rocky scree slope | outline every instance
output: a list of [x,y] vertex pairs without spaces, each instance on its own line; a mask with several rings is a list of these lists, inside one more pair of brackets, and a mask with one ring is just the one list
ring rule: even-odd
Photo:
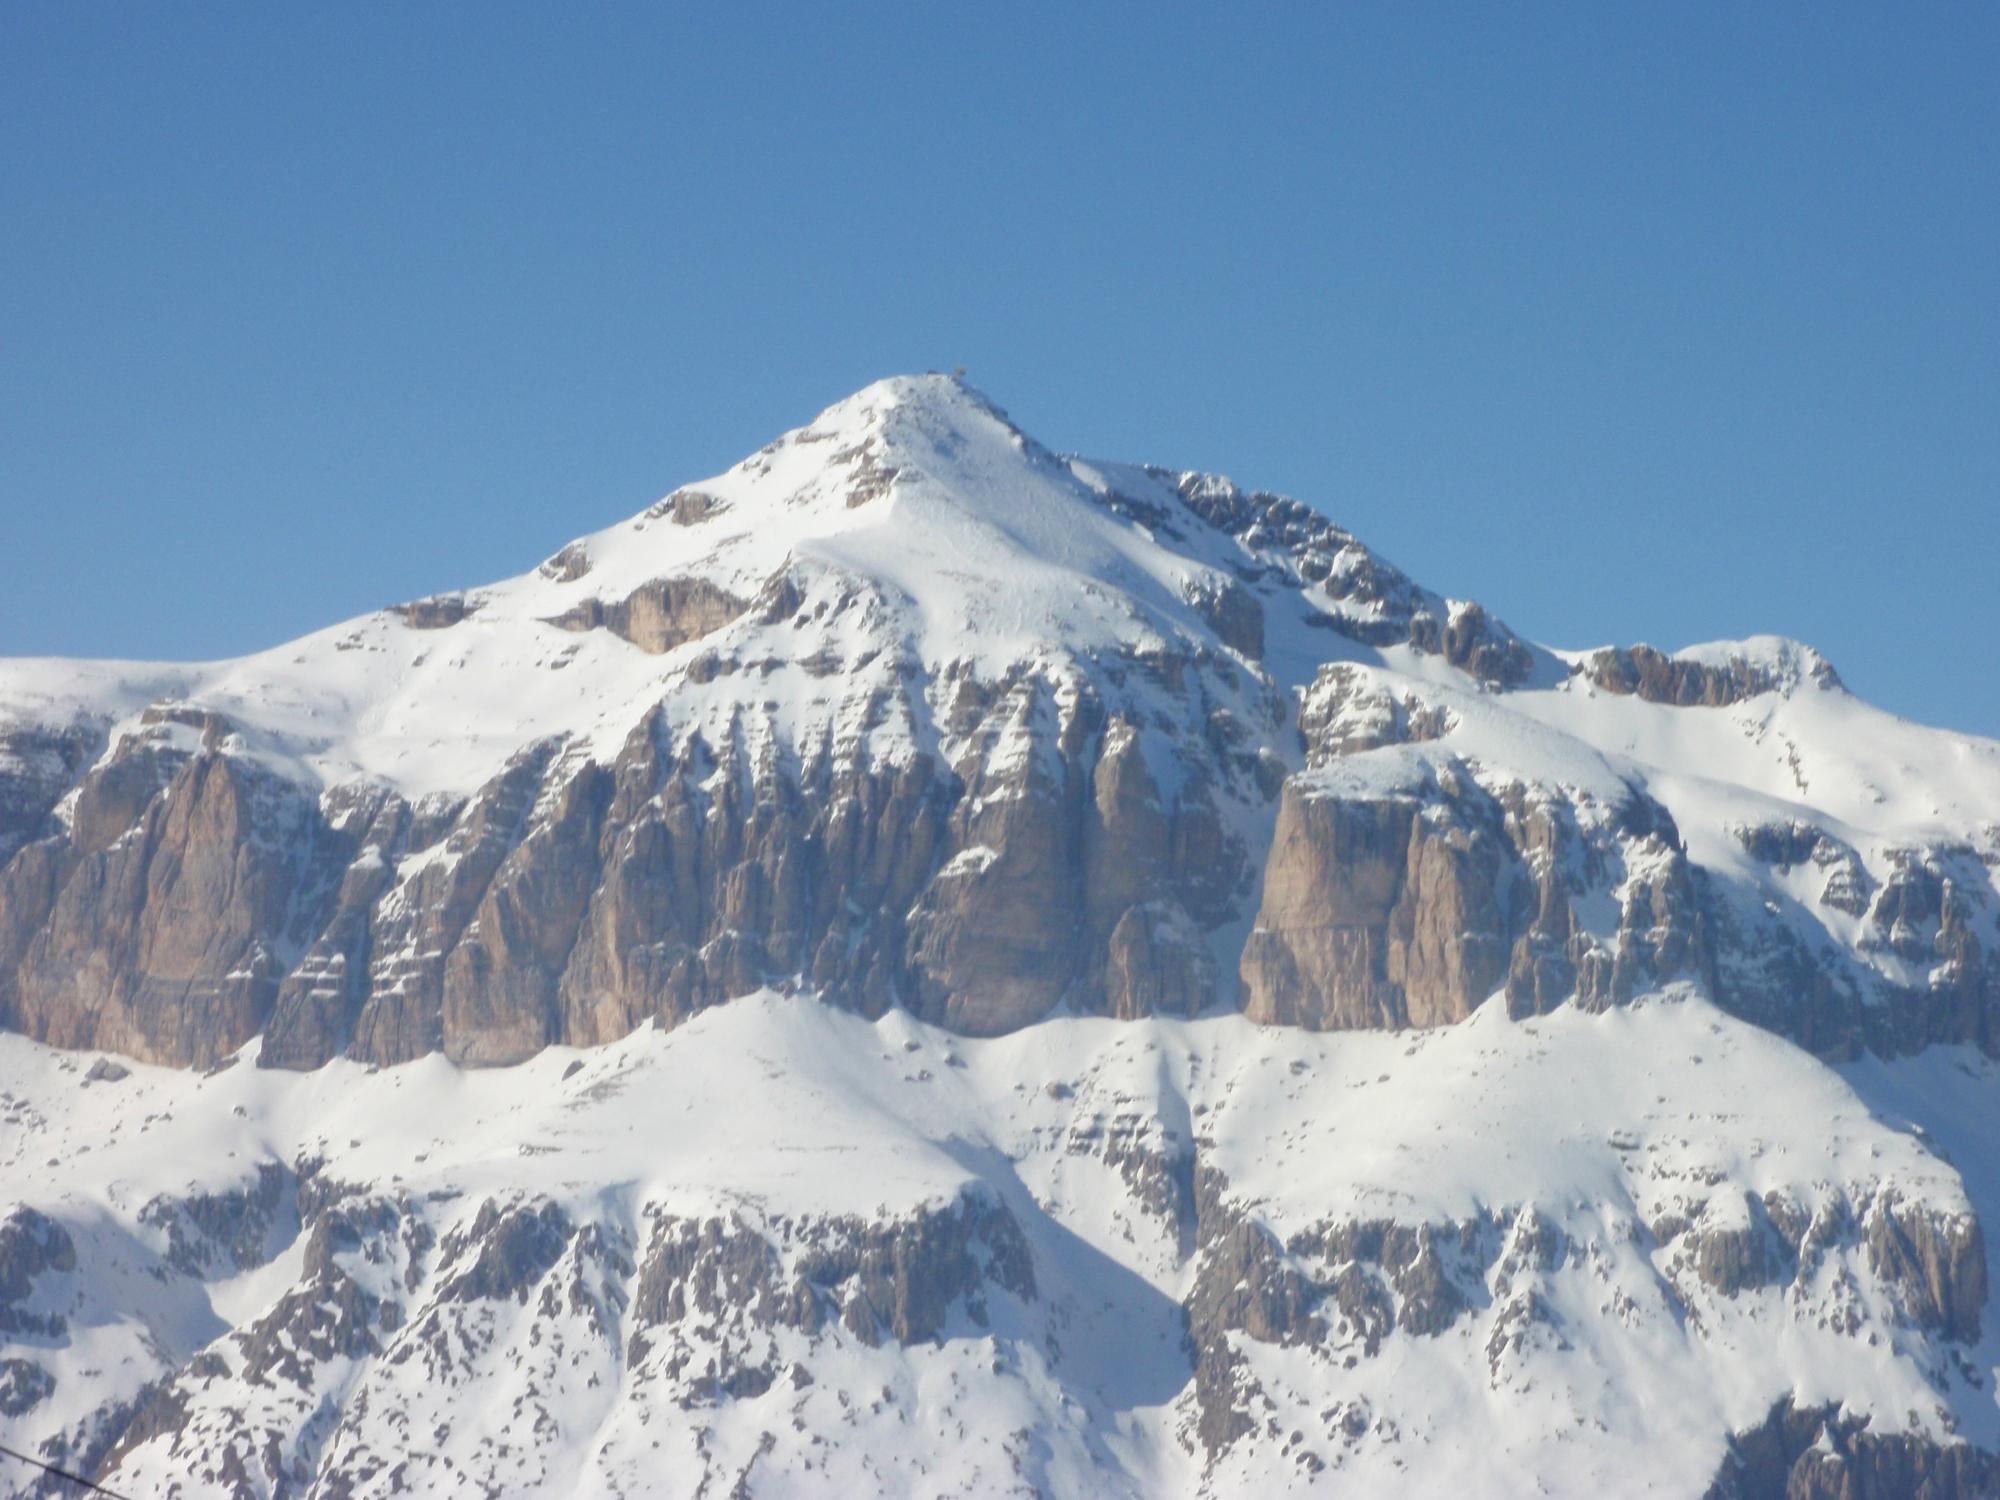
[[[607,1350],[585,1389],[674,1401],[709,1474],[773,1401],[778,1343],[882,1351],[815,1387],[906,1424],[941,1349],[985,1420],[1020,1420],[1007,1471],[1031,1491],[1182,1490],[1415,1462],[1392,1435],[1481,1418],[1514,1468],[1450,1478],[1503,1494],[1661,1433],[1634,1415],[1640,1356],[1662,1360],[1689,1415],[1645,1483],[1660,1493],[1839,1493],[1845,1477],[1979,1494],[1994,1474],[1981,1185],[1883,1105],[1920,1069],[1981,1081],[2000,1042],[2000,745],[1909,725],[1854,700],[1815,652],[1785,640],[1564,653],[1521,640],[1480,606],[1427,592],[1312,509],[1211,476],[1054,456],[961,382],[929,375],[873,385],[741,463],[503,583],[411,602],[248,659],[201,665],[0,662],[0,1016],[36,1077],[70,1079],[46,1044],[257,1081],[202,1184],[139,1176],[29,1188],[0,1230],[0,1424],[107,1474],[190,1474],[230,1443],[236,1494],[343,1494],[509,1482],[525,1459],[506,1435],[425,1478],[331,1438],[385,1403],[369,1373],[423,1358],[436,1381],[500,1379],[547,1330],[449,1310],[535,1296],[588,1321]],[[758,1204],[672,1208],[679,1179],[581,1164],[559,1192],[520,1185],[538,1140],[499,1133],[413,1196],[405,1161],[345,1166],[339,1144],[281,1122],[346,1068],[487,1066],[495,1087],[540,1089],[550,1049],[612,1045],[642,1073],[655,1038],[730,999],[782,1034],[807,1023],[773,989],[822,1001],[845,1047],[897,1031],[959,1060],[1010,1035],[1151,1052],[1155,1075],[1110,1116],[1069,1119],[1074,1058],[1000,1040],[1036,1110],[913,1116],[902,1074],[843,1088],[957,1163],[896,1210],[855,1190],[807,1213],[795,1161]],[[1394,1173],[1246,1183],[1245,1151],[1285,1153],[1270,1121],[1222,1112],[1204,1082],[1311,1101],[1287,1128],[1381,1163],[1400,1129],[1297,1081],[1442,1036],[1529,1073],[1551,1023],[1613,1074],[1635,1038],[1617,1018],[1665,1009],[1692,1064],[1629,1087],[1670,1112],[1703,1099],[1663,1169],[1594,1102],[1551,1124],[1511,1092],[1483,1120],[1504,1162],[1454,1198],[1422,1152]],[[1702,1063],[1709,1029],[1759,1057],[1766,1089],[1865,1120],[1853,1136],[1761,1161]],[[1140,1392],[1072,1363],[1053,1310],[1096,1276],[1137,1326],[1173,1329]],[[592,1494],[620,1397],[574,1394],[536,1418],[562,1462],[536,1483]],[[126,1080],[102,1074],[14,1096],[21,1131],[74,1129]],[[1036,1177],[1042,1161],[1097,1160],[1119,1185],[1104,1204]],[[776,1341],[740,1377],[717,1318]],[[757,1438],[752,1460],[806,1484],[813,1465]],[[731,1118],[788,1086],[776,1070],[715,1107]],[[694,1315],[703,1341],[661,1357],[657,1326]],[[169,1316],[113,1289],[134,1275],[173,1290]],[[761,1045],[722,1026],[689,1029],[682,1050]],[[1471,1085],[1435,1133],[1459,1141],[1478,1112]],[[1003,1365],[1032,1347],[1047,1367],[1011,1385]],[[168,1139],[171,1107],[122,1128]],[[1850,1098],[1815,1057],[1866,1075]],[[1283,1063],[1266,1081],[1220,1052]]]

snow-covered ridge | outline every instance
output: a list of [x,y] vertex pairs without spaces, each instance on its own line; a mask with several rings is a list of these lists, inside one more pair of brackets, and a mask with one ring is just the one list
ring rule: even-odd
[[493,585],[407,602],[255,656],[212,664],[0,662],[0,1439],[145,1494],[198,1486],[248,1499],[408,1492],[1237,1494],[1295,1492],[1776,1496],[2000,1493],[2000,1365],[1984,1230],[2000,1206],[1988,1156],[2000,1031],[2000,745],[1896,720],[1853,697],[1812,650],[1789,640],[1555,652],[1416,582],[1310,506],[1199,473],[1054,456],[958,380],[922,375],[875,384],[736,465]]
[[[1297,1015],[1405,1014],[1397,997],[1324,1012],[1298,986],[1448,987],[1438,1016],[1460,1016],[1506,977],[1511,1006],[1592,993],[1588,973],[1645,950],[1647,982],[1697,976],[1733,1006],[1784,1009],[1810,969],[1837,1017],[1784,1022],[1832,1047],[2000,1037],[2000,980],[1979,955],[2000,949],[2000,745],[1908,724],[1855,700],[1810,647],[1773,637],[1662,653],[1646,646],[1561,653],[1521,640],[1485,608],[1428,591],[1312,508],[1211,475],[1054,456],[959,379],[929,374],[871,385],[732,467],[495,585],[400,604],[253,657],[197,666],[16,660],[0,674],[0,855],[47,845],[111,859],[151,806],[167,832],[174,780],[212,756],[230,766],[229,827],[252,802],[276,821],[228,835],[266,857],[258,907],[133,991],[131,1023],[64,1021],[104,1007],[66,977],[79,970],[140,971],[48,893],[75,875],[26,872],[19,927],[53,932],[0,957],[16,978],[15,1021],[35,1034],[205,1060],[273,1013],[308,1063],[349,1047],[386,1061],[431,1046],[498,1060],[550,1040],[614,1036],[648,1013],[671,1019],[760,984],[809,981],[850,1004],[908,1003],[977,1031],[1019,1024],[1059,1001],[1120,1012],[1230,1001]],[[1321,937],[1283,938],[1247,990],[1237,985],[1250,937],[1286,920],[1321,928],[1421,922],[1421,912],[1269,906],[1285,795],[1357,804],[1402,790],[1480,836],[1481,963],[1357,980],[1344,958],[1298,961]],[[648,850],[700,827],[698,924],[669,933],[620,913],[663,878]],[[551,925],[509,914],[555,868],[595,895]],[[784,852],[831,838],[853,846],[844,874],[808,873]],[[863,829],[773,827],[800,804],[855,809]],[[864,851],[886,837],[913,851],[890,883]],[[1099,891],[1034,895],[1056,861]],[[1080,921],[1084,930],[1050,957],[1034,934]],[[1771,864],[1774,828],[1814,855]],[[226,898],[214,880],[179,899],[196,909]],[[835,970],[864,967],[858,1001]],[[150,853],[116,878],[150,881]],[[217,1008],[229,1024],[190,1044]]]
[[270,651],[227,662],[191,666],[34,660],[0,663],[0,713],[18,724],[93,719],[117,737],[156,701],[185,701],[229,716],[249,753],[324,785],[364,776],[409,795],[476,789],[522,744],[560,733],[609,758],[639,716],[667,690],[687,687],[687,664],[705,648],[790,648],[792,640],[744,618],[720,637],[654,656],[611,633],[551,625],[588,599],[614,604],[655,579],[697,576],[747,602],[788,568],[813,602],[839,599],[833,643],[878,650],[878,662],[914,652],[927,668],[996,673],[1042,654],[1152,648],[1205,630],[1186,594],[1217,567],[1164,549],[1096,505],[1070,469],[1023,436],[984,398],[948,377],[900,377],[866,388],[724,473],[678,491],[637,517],[569,544],[546,566],[483,588],[367,615]]
[[[1214,632],[1189,599],[1247,572],[1268,578],[1289,544],[1318,532],[1289,615],[1377,622],[1408,590],[1447,627],[1470,606],[1426,595],[1336,527],[1278,496],[1245,496],[1217,477],[1056,458],[1016,429],[988,399],[948,376],[885,379],[838,403],[723,474],[680,489],[639,516],[569,544],[544,566],[496,584],[360,617],[254,656],[204,665],[24,659],[0,661],[0,721],[20,726],[92,722],[112,739],[135,730],[149,705],[183,702],[228,716],[246,752],[324,786],[363,776],[410,796],[474,790],[526,742],[564,734],[605,758],[662,691],[686,686],[686,663],[724,641],[684,645],[657,660],[611,633],[550,625],[590,599],[612,604],[658,578],[697,576],[748,601],[789,566],[807,588],[865,581],[873,595],[844,632],[917,654],[927,667],[1001,671],[1039,653],[1144,649]],[[1346,655],[1452,675],[1428,653],[1358,647],[1347,635],[1273,619],[1266,670],[1281,689],[1302,688],[1320,661]],[[1824,678],[1817,655],[1798,643],[1761,639],[1689,648],[1675,657],[1712,666],[1743,660],[1772,670],[1787,691]],[[727,632],[727,643],[749,647],[758,628],[746,619]],[[1360,579],[1367,585],[1345,599],[1325,591]],[[1129,517],[1167,518],[1167,533]]]
[[[1994,1333],[1956,1324],[1951,1262],[1932,1281],[1871,1251],[1871,1236],[1954,1233],[1974,1209],[1939,1149],[1884,1114],[1884,1080],[1846,1081],[1778,1040],[1681,996],[1600,1018],[1571,1013],[1521,1027],[1492,1016],[1421,1040],[1258,1029],[1235,1017],[1194,1022],[1066,1020],[990,1042],[966,1041],[893,1014],[871,1024],[805,1000],[764,995],[591,1052],[552,1051],[516,1068],[465,1073],[436,1058],[381,1072],[341,1063],[315,1074],[121,1069],[0,1037],[0,1107],[16,1125],[0,1162],[18,1206],[0,1233],[53,1245],[0,1314],[55,1331],[32,1354],[49,1390],[6,1435],[94,1470],[126,1494],[214,1484],[234,1496],[356,1491],[686,1494],[748,1473],[759,1493],[1313,1494],[1335,1477],[1373,1494],[1518,1494],[1522,1475],[1563,1493],[1695,1495],[1728,1466],[1727,1434],[1756,1426],[1778,1399],[1872,1413],[1878,1434],[1994,1442],[2000,1423],[1972,1370],[1992,1364]],[[866,1225],[900,1240],[900,1279],[878,1283],[845,1240]],[[1379,1246],[1383,1225],[1425,1247],[1410,1266]],[[143,1418],[119,1436],[121,1403]]]

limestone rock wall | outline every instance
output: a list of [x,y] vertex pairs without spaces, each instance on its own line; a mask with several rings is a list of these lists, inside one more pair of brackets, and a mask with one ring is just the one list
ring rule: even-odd
[[206,1067],[236,1049],[263,1028],[286,970],[306,940],[322,926],[344,841],[304,790],[213,744],[213,736],[191,751],[143,738],[84,779],[68,834],[27,846],[0,873],[0,1011],[15,1028],[59,1045],[103,1048],[150,1061]]
[[[1606,648],[1593,654],[1577,668],[1595,687],[1615,694],[1636,696],[1651,702],[1677,706],[1726,706],[1787,685],[1783,669],[1739,655],[1717,663],[1667,655],[1651,646],[1642,645]],[[1799,670],[1822,686],[1839,687],[1839,679],[1829,663],[1811,654],[1802,665],[1787,664],[1785,670]]]
[[1262,905],[1241,959],[1245,1010],[1258,1020],[1321,1029],[1449,1025],[1500,991],[1515,1014],[1540,1013],[1570,999],[1596,1007],[1626,999],[1644,986],[1705,971],[1706,958],[1692,875],[1669,816],[1635,790],[1617,807],[1581,805],[1557,790],[1506,782],[1489,789],[1464,763],[1412,761],[1399,781],[1386,787],[1305,772],[1285,784],[1264,879]]
[[[381,787],[353,782],[315,795],[258,761],[225,719],[164,717],[79,774],[61,818],[42,811],[29,840],[0,869],[0,1022],[41,1039],[179,1065],[210,1067],[260,1034],[264,1064],[309,1069],[341,1054],[386,1064],[438,1051],[470,1065],[514,1062],[553,1042],[600,1043],[769,985],[808,985],[832,1003],[873,1015],[896,1003],[969,1034],[1011,1030],[1066,1002],[1120,1016],[1197,1012],[1218,995],[1213,932],[1245,911],[1256,872],[1221,803],[1267,796],[1261,764],[1219,714],[1192,738],[1198,757],[1076,685],[1026,671],[998,682],[946,685],[952,752],[876,760],[858,745],[788,744],[752,714],[715,739],[651,711],[605,763],[558,739],[529,744],[472,796],[409,802]],[[1196,703],[1202,664],[1171,655],[1114,669],[1168,680]],[[908,697],[879,713],[931,712]]]

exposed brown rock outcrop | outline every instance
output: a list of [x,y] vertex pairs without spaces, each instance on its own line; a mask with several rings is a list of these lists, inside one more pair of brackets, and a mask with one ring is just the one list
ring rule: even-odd
[[[275,1001],[286,950],[302,931],[319,927],[324,897],[318,875],[337,849],[311,800],[291,785],[217,749],[181,759],[164,786],[151,790],[173,760],[145,747],[93,774],[81,798],[80,844],[9,865],[3,931],[14,925],[15,905],[47,896],[46,913],[18,960],[11,993],[14,1025],[56,1045],[102,1048],[157,1062],[205,1067],[256,1035]],[[143,806],[130,830],[102,843],[114,819],[103,815],[107,800],[122,810]]]
[[56,1313],[34,1311],[22,1305],[34,1296],[38,1280],[46,1276],[68,1274],[78,1267],[74,1241],[62,1225],[36,1209],[17,1205],[0,1223],[0,1335],[52,1340],[64,1333],[65,1321]]
[[814,1337],[838,1328],[865,1345],[922,1343],[939,1338],[953,1312],[961,1310],[979,1327],[988,1323],[990,1292],[1003,1291],[1026,1303],[1038,1297],[1033,1260],[1020,1226],[1006,1207],[979,1195],[879,1222],[840,1217],[780,1221],[765,1232],[736,1220],[655,1215],[648,1244],[639,1259],[631,1309],[634,1331],[627,1357],[634,1363],[700,1329],[723,1330],[730,1365],[716,1375],[732,1395],[760,1389],[747,1356],[762,1332],[785,1327]]
[[1216,985],[1215,965],[1205,935],[1177,902],[1149,902],[1128,907],[1118,919],[1106,941],[1104,981],[1105,1009],[1118,1019],[1136,1019],[1147,1015],[1192,1016],[1213,1001]]
[[579,632],[603,627],[650,654],[661,654],[720,629],[748,611],[750,604],[701,577],[661,578],[642,585],[622,600],[610,603],[594,598],[582,602],[549,622],[564,629]]
[[103,746],[103,732],[88,723],[61,727],[22,724],[0,727],[0,867],[21,845],[40,835],[56,802],[78,781]]
[[[1228,848],[1205,784],[1195,781],[1172,801],[1161,794],[1132,723],[1116,720],[1105,726],[1093,766],[1083,739],[1064,747],[1060,762],[1032,755],[998,777],[981,771],[958,802],[948,832],[957,852],[925,890],[912,916],[909,956],[919,1012],[976,1035],[1004,1031],[1036,1019],[1070,993],[1087,1006],[1132,1016],[1157,1003],[1187,1014],[1213,997],[1212,965],[1197,927],[1217,923],[1227,908],[1240,855]],[[1036,708],[1024,696],[1010,718],[1022,734]]]
[[1703,1500],[1860,1500],[1920,1497],[1924,1500],[1986,1500],[2000,1491],[2000,1456],[1963,1442],[1944,1442],[1920,1432],[1873,1432],[1867,1419],[1843,1415],[1838,1406],[1800,1407],[1788,1396],[1775,1404],[1761,1425],[1732,1436],[1728,1453]]
[[1980,1223],[1969,1214],[1944,1217],[1918,1203],[1907,1202],[1886,1192],[1864,1223],[1870,1270],[1900,1291],[1909,1317],[1916,1326],[1935,1329],[1950,1338],[1972,1343],[1979,1338],[1981,1313],[1987,1296],[1986,1252]]
[[[1504,988],[1510,1013],[1544,1012],[1572,998],[1591,1008],[1617,1003],[1677,975],[1707,975],[1701,899],[1670,816],[1629,786],[1611,808],[1557,789],[1504,781],[1491,790],[1456,759],[1394,758],[1383,749],[1359,778],[1346,774],[1336,753],[1285,783],[1265,872],[1263,902],[1241,959],[1246,1012],[1257,1020],[1325,1029],[1443,1025],[1462,1019],[1490,995]],[[1584,897],[1616,894],[1616,927],[1592,931],[1577,913]],[[1324,722],[1337,728],[1353,720],[1338,712]]]
[[1145,762],[1137,727],[1082,704],[1060,730],[1046,723],[1047,687],[1024,681],[1003,694],[968,696],[963,779],[928,758],[877,766],[826,746],[793,764],[730,740],[673,739],[663,712],[647,716],[607,768],[545,744],[522,753],[463,807],[410,808],[385,794],[330,800],[324,812],[348,866],[325,872],[327,918],[281,985],[261,1057],[268,1064],[310,1068],[341,1052],[392,1063],[438,1048],[468,1064],[514,1061],[553,1041],[602,1043],[654,1018],[666,1023],[768,984],[809,983],[829,1002],[875,1014],[898,1001],[959,1030],[993,1033],[1029,1022],[1064,1000],[1115,1014],[1190,1013],[1212,1002],[1216,983],[1208,933],[1227,917],[1247,875],[1242,850],[1226,836],[1206,777],[1191,777],[1169,798]]
[[612,790],[612,773],[587,764],[553,789],[533,828],[506,856],[487,886],[475,916],[445,963],[442,997],[442,1041],[445,1052],[456,1061],[477,1064],[507,1063],[528,1057],[563,1034],[559,986],[599,873],[599,833]]
[[[1576,669],[1604,691],[1676,706],[1725,706],[1785,686],[1787,678],[1778,671],[1743,655],[1718,664],[1665,654],[1649,645],[1600,649]],[[1839,686],[1839,678],[1828,664],[1814,656],[1805,669],[1822,686]]]
[[[368,987],[351,1029],[350,1052],[376,1062],[404,1061],[443,1046],[443,994],[446,960],[466,929],[496,872],[523,835],[558,747],[546,742],[528,747],[487,783],[455,819],[437,852],[421,862],[415,873],[386,892],[377,904],[370,934]],[[317,1066],[305,1055],[286,1059],[292,1066]]]
[[1451,715],[1407,687],[1392,687],[1374,670],[1346,662],[1322,667],[1301,701],[1298,726],[1306,745],[1309,766],[1320,766],[1344,756],[1397,744],[1417,743],[1438,739],[1451,728]]
[[912,916],[908,951],[918,1012],[951,1028],[977,1035],[996,1034],[1041,1017],[1062,998],[1077,967],[1081,946],[1081,786],[1035,755],[1012,778],[978,775],[954,810],[950,834],[958,852],[926,888]]
[[575,542],[565,546],[541,564],[537,571],[543,576],[558,582],[572,582],[588,574],[593,566],[588,547],[583,542]]
[[694,488],[684,488],[674,492],[644,512],[644,520],[670,519],[674,524],[682,526],[694,525],[711,518],[727,509],[727,504],[715,495]]
[[[1271,1345],[1349,1350],[1347,1362],[1376,1357],[1390,1335],[1430,1338],[1445,1332],[1484,1300],[1489,1275],[1504,1295],[1521,1253],[1517,1237],[1503,1245],[1490,1222],[1407,1224],[1385,1219],[1327,1221],[1282,1241],[1249,1207],[1231,1200],[1226,1180],[1211,1168],[1201,1168],[1195,1178],[1197,1237],[1194,1284],[1187,1300],[1188,1338],[1195,1369],[1196,1433],[1210,1458],[1259,1428],[1257,1414],[1269,1405],[1233,1338]],[[1501,1311],[1496,1336],[1505,1337],[1506,1313]]]
[[1868,910],[1874,884],[1854,848],[1813,825],[1796,819],[1736,829],[1738,839],[1748,854],[1782,872],[1809,863],[1828,873],[1819,899],[1822,904],[1855,917]]
[[[1717,999],[1737,1014],[1789,1036],[1822,1055],[1847,1058],[1865,1049],[1893,1057],[1935,1043],[1976,1044],[1991,1054],[2000,1051],[2000,964],[1988,937],[1994,916],[1992,887],[1979,854],[1965,845],[1888,850],[1888,871],[1877,881],[1852,848],[1801,823],[1743,830],[1745,849],[1783,871],[1805,861],[1825,873],[1816,904],[1850,916],[1866,916],[1853,949],[1837,946],[1776,903],[1748,899],[1713,878],[1698,878],[1696,892],[1711,951],[1719,955],[1712,974]],[[1880,968],[1856,959],[1878,953],[1886,958]]]
[[1277,820],[1257,926],[1246,944],[1242,961],[1246,1013],[1259,1022],[1337,1029],[1407,1025],[1407,1009],[1387,978],[1388,920],[1401,894],[1412,835],[1421,812],[1414,798],[1366,802],[1302,795],[1288,782]]
[[1455,805],[1441,798],[1427,804],[1408,794],[1363,798],[1321,795],[1295,778],[1282,798],[1258,921],[1243,953],[1246,1010],[1255,1020],[1325,1029],[1442,1025],[1463,1018],[1506,979],[1509,931],[1501,897],[1513,855],[1489,824],[1457,815]]
[[392,606],[390,610],[412,629],[431,630],[448,628],[461,622],[477,611],[479,602],[461,593],[447,593],[428,597]]
[[349,1047],[356,1018],[370,991],[374,906],[395,881],[392,855],[406,849],[412,825],[411,808],[401,799],[385,792],[364,789],[327,798],[329,821],[339,828],[361,828],[358,851],[342,875],[329,921],[280,985],[259,1053],[262,1066],[317,1067]]
[[558,985],[565,1037],[586,1041],[609,1040],[656,1014],[671,1024],[697,1009],[790,974],[803,974],[835,1002],[876,1014],[891,1002],[902,967],[903,915],[943,858],[948,811],[957,791],[922,760],[900,769],[815,758],[793,780],[769,766],[756,773],[733,748],[666,744],[658,719],[647,719],[615,762],[598,877]]
[[1253,660],[1263,658],[1265,628],[1263,610],[1255,595],[1240,584],[1227,578],[1203,578],[1187,588],[1188,599],[1223,644]]
[[1441,652],[1449,662],[1481,680],[1514,687],[1525,681],[1533,669],[1533,655],[1526,645],[1476,603],[1462,602],[1453,607],[1442,635]]

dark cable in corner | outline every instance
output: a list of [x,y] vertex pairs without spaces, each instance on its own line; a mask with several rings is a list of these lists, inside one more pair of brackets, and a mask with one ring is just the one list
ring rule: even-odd
[[109,1497],[113,1500],[126,1500],[123,1496],[83,1476],[0,1444],[0,1454],[16,1459],[34,1466],[53,1476],[84,1488],[89,1491]]

